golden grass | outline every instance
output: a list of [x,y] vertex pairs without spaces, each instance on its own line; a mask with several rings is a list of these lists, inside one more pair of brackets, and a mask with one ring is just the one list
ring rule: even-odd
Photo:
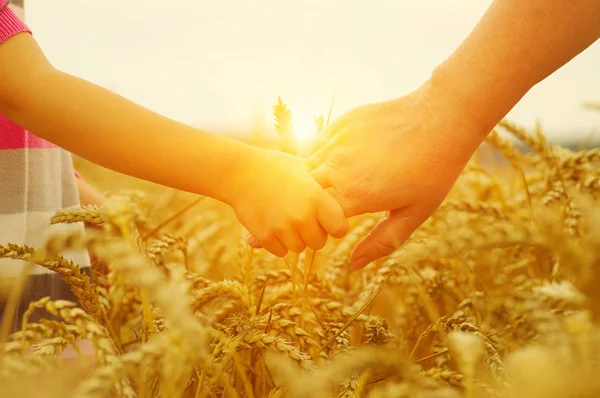
[[[46,247],[37,249],[11,244],[0,245],[0,257],[29,260],[58,272],[71,287],[80,303],[43,299],[30,305],[30,311],[45,311],[55,317],[34,323],[24,321],[20,331],[10,336],[0,351],[0,388],[2,396],[153,397],[558,397],[596,397],[600,391],[600,327],[600,210],[600,150],[573,152],[550,143],[538,132],[532,134],[505,120],[498,125],[534,149],[525,156],[494,132],[466,168],[446,201],[400,250],[359,272],[349,270],[350,250],[384,214],[372,214],[352,218],[350,233],[343,240],[331,241],[322,251],[290,254],[283,260],[247,246],[244,232],[230,210],[215,201],[147,184],[142,191],[112,191],[104,208],[88,207],[58,212],[52,223],[86,222],[101,227],[85,235],[55,236]],[[56,359],[68,345],[87,338],[95,347],[96,367],[81,373]],[[64,249],[87,246],[107,267],[107,273],[96,263],[92,282],[60,254]],[[293,152],[290,135],[291,114],[281,100],[275,108],[279,133],[286,137],[281,148]],[[507,157],[508,168],[479,162],[494,147]],[[326,124],[321,116],[315,120],[320,129]]]

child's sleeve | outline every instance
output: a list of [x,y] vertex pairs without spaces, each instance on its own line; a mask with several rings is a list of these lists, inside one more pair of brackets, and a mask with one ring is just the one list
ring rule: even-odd
[[18,33],[26,32],[31,34],[29,27],[16,16],[8,7],[4,7],[0,12],[0,44],[2,43],[14,35]]

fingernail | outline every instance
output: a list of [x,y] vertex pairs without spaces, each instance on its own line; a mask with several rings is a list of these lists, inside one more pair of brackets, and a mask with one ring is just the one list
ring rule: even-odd
[[352,269],[356,270],[361,269],[368,265],[371,262],[369,258],[365,257],[360,257],[353,261],[352,261],[351,265]]
[[254,236],[250,235],[248,238],[248,244],[253,247],[255,248],[259,248],[260,246],[259,242],[258,241]]

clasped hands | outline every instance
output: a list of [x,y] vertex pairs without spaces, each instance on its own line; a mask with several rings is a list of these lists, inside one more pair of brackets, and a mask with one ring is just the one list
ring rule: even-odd
[[[452,102],[426,84],[417,90],[399,99],[363,106],[350,111],[334,121],[319,134],[312,155],[308,158],[307,165],[309,173],[341,208],[345,217],[383,211],[390,211],[355,248],[351,258],[352,269],[360,269],[377,259],[389,254],[402,245],[420,225],[430,217],[447,195],[464,167],[484,137],[474,123]],[[251,235],[249,241],[252,247],[261,247],[260,242]],[[322,239],[315,249],[321,248]]]

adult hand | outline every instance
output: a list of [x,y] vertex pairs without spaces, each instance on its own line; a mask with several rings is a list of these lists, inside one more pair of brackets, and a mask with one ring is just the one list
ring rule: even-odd
[[435,87],[428,82],[413,93],[395,100],[363,106],[350,111],[329,125],[318,138],[315,151],[309,159],[312,175],[342,206],[347,217],[365,213],[389,210],[391,211],[354,250],[351,261],[353,269],[360,269],[376,259],[389,254],[401,245],[439,206],[446,196],[462,170],[487,133],[484,127],[479,127],[446,90]]

